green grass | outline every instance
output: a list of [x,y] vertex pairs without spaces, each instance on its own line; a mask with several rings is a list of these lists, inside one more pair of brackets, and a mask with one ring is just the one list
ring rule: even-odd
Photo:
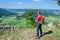
[[[2,20],[2,22],[0,24],[12,24],[12,25],[18,25],[18,26],[23,27],[23,28],[19,28],[17,30],[15,30],[11,33],[11,32],[6,32],[0,35],[0,40],[5,40],[10,38],[11,40],[22,40],[22,37],[23,39],[27,39],[26,36],[27,35],[27,37],[30,37],[30,38],[28,38],[28,40],[30,39],[31,40],[31,39],[37,40],[35,38],[36,27],[34,27],[31,25],[31,23],[30,23],[31,21],[28,20],[26,21],[26,19],[25,18],[22,18],[23,19],[17,20],[16,18],[10,17],[10,18],[6,18]],[[47,17],[45,19],[47,19],[45,20],[45,24],[42,26],[42,29],[43,29],[43,33],[48,32],[50,29],[53,32],[49,34],[47,34],[41,37],[40,40],[60,40],[60,23],[58,22],[60,19],[56,17]],[[49,22],[53,22],[55,26],[55,27],[52,28],[52,29],[48,27],[47,25]],[[31,26],[29,27],[29,26]],[[36,25],[35,25],[36,26]],[[24,28],[25,27],[25,28]],[[23,37],[24,36],[24,37]]]

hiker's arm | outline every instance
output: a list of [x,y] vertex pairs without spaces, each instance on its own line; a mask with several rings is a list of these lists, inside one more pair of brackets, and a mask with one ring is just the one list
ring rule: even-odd
[[38,16],[35,21],[36,22],[38,22]]

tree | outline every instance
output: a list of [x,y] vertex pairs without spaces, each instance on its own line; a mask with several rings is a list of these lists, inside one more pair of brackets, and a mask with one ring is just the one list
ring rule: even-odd
[[34,13],[32,9],[31,9],[27,11],[26,16],[27,20],[31,20],[32,22],[33,17],[33,13]]
[[60,0],[54,0],[52,1],[57,1],[57,3],[60,7]]
[[35,21],[33,16],[34,12],[32,9],[31,9],[27,11],[26,16],[26,20],[30,20],[32,25],[34,24],[34,20]]
[[60,0],[57,0],[58,4],[59,6],[60,4]]

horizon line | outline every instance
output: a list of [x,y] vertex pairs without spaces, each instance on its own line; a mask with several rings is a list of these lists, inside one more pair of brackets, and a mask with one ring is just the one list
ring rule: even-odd
[[[34,8],[1,8],[4,9],[36,9]],[[44,9],[45,10],[60,10],[60,9]],[[35,8],[38,9],[42,9],[44,8]]]

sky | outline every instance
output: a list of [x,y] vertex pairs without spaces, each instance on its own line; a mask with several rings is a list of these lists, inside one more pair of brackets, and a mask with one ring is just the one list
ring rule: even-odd
[[56,9],[60,10],[60,5],[59,7],[56,1],[48,0],[0,0],[0,8],[4,8],[15,9]]

